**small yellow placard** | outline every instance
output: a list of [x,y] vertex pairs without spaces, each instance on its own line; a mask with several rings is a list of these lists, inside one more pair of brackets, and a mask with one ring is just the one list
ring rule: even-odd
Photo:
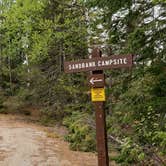
[[93,102],[98,101],[105,101],[105,89],[103,88],[92,88],[91,91],[91,97],[92,101],[95,101]]

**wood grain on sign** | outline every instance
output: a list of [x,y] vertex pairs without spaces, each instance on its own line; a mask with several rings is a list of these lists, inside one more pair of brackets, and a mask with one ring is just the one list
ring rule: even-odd
[[132,67],[133,62],[132,57],[132,55],[112,55],[114,56],[106,57],[102,57],[90,59],[83,59],[79,61],[76,61],[64,62],[64,69],[65,73],[73,73],[87,71],[92,71],[108,69],[113,68],[119,68]]

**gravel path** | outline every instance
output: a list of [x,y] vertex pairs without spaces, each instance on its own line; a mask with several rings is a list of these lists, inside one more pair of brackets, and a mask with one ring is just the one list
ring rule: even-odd
[[0,115],[0,166],[97,166],[97,159],[95,154],[91,153],[76,152],[69,150],[68,143],[64,142],[62,138],[50,138],[44,127],[30,123],[28,123],[22,119],[21,121],[17,116],[5,115]]

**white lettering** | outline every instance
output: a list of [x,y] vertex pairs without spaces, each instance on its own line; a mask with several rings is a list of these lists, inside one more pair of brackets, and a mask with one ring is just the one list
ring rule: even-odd
[[72,67],[73,71],[75,69],[75,65],[73,63]]
[[106,65],[105,64],[104,60],[103,62],[102,60],[102,66]]
[[82,63],[82,68],[85,68],[85,63]]
[[104,67],[105,65],[106,69],[108,65],[109,66],[111,67],[111,65],[127,65],[128,61],[128,58],[119,58],[119,59],[115,57],[113,60],[110,56],[109,60],[107,57],[104,61],[104,57],[103,60],[99,60],[83,62],[77,62],[76,64],[76,62],[73,64],[68,64],[68,70],[73,70],[82,69],[91,68],[96,67],[94,68],[100,67]]
[[93,63],[91,62],[89,62],[89,67],[92,67]]
[[94,61],[93,63],[93,67],[96,67],[96,65]]
[[105,65],[109,65],[110,63],[109,59],[108,61],[105,61]]
[[112,59],[110,59],[110,65],[113,63]]
[[123,60],[124,64],[127,64],[127,58],[124,58]]
[[85,67],[88,68],[89,66],[89,64],[87,63],[85,63]]
[[116,59],[113,60],[113,61],[114,66],[115,65],[117,64]]
[[101,61],[98,61],[98,66],[101,66]]
[[78,64],[75,64],[75,68],[78,69],[79,65],[78,67]]
[[119,59],[121,65],[122,63],[123,65],[123,59]]
[[83,68],[82,67],[80,63],[79,65],[79,69]]
[[70,64],[69,66],[69,70],[72,70],[72,68]]
[[117,66],[120,62],[120,59],[117,59],[117,64],[116,62]]

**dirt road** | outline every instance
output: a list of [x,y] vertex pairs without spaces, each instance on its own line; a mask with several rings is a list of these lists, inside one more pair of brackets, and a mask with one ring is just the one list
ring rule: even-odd
[[69,150],[68,143],[64,142],[62,138],[54,138],[48,137],[48,133],[46,132],[46,128],[32,123],[28,123],[23,119],[16,116],[6,115],[0,115],[0,166],[97,166],[97,160],[96,155],[92,153],[88,153],[76,152]]

